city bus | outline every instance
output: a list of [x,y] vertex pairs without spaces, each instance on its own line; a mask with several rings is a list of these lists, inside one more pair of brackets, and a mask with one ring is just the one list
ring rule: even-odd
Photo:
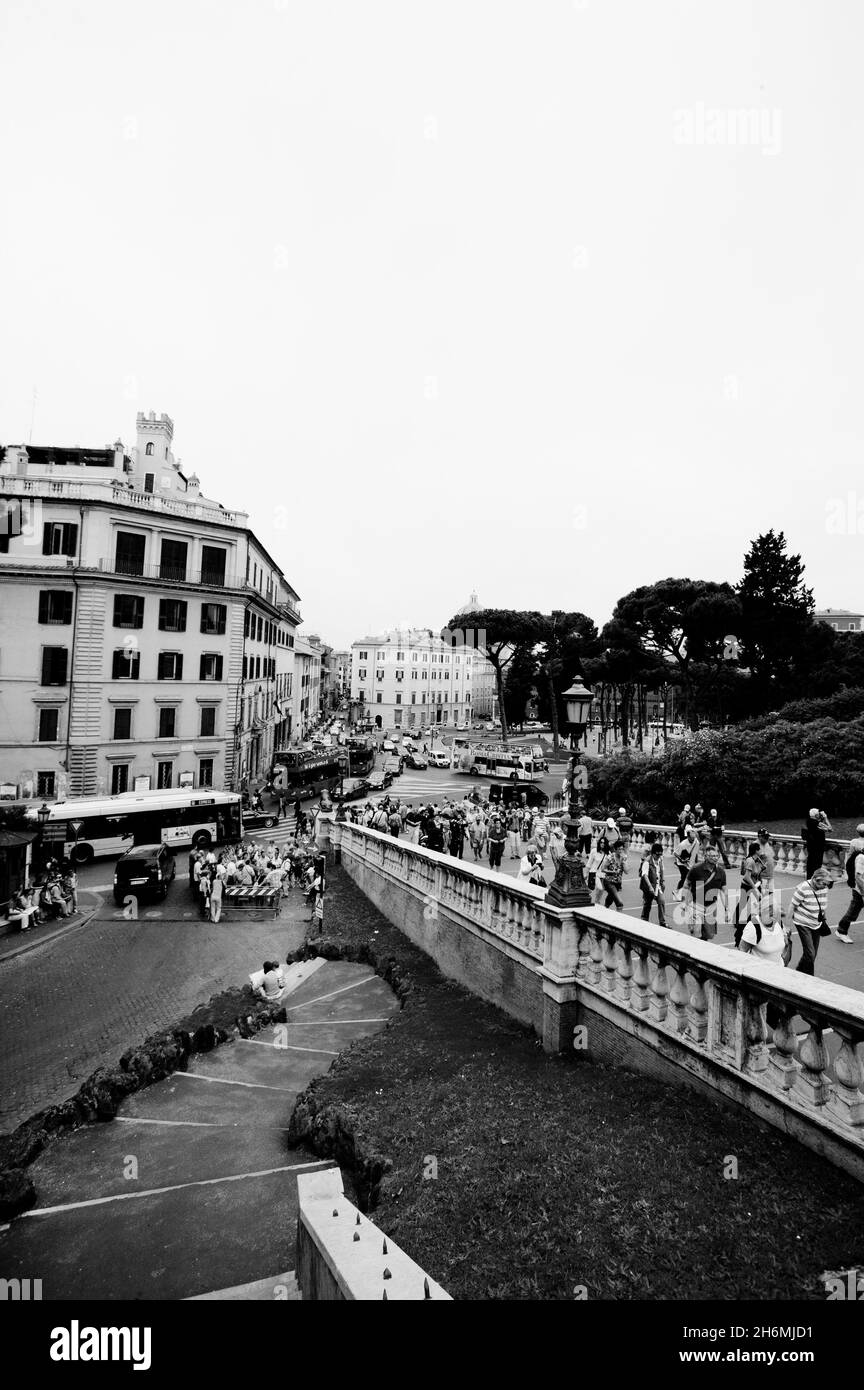
[[55,803],[51,808],[41,836],[46,851],[71,860],[78,865],[90,863],[95,857],[119,855],[135,845],[164,843],[172,847],[192,844],[206,847],[242,839],[241,798],[239,794],[213,791],[209,787],[124,793],[109,797],[83,797]]
[[274,789],[292,799],[318,795],[326,788],[331,795],[339,789],[343,777],[348,774],[348,759],[343,748],[317,750],[297,749],[279,751],[274,756],[273,781]]
[[534,761],[530,758],[510,750],[484,747],[479,747],[461,752],[457,770],[471,775],[494,778],[505,778],[511,781],[534,781],[536,776]]

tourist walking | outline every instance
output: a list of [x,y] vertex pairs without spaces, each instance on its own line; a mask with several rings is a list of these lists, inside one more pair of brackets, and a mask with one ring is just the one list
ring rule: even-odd
[[[708,847],[704,858],[689,870],[687,877],[690,911],[690,934],[696,935],[697,926],[702,940],[711,940],[716,936],[718,921],[725,918],[726,900],[726,877],[724,868],[720,864],[720,857],[716,848]],[[701,888],[702,902],[698,901]]]
[[725,842],[723,824],[716,809],[710,809],[707,819],[707,826],[710,842],[718,851],[726,869],[731,868]]
[[808,881],[816,868],[821,867],[823,863],[827,834],[832,833],[832,827],[825,813],[817,808],[810,808],[802,830],[802,838],[806,847],[806,873]]
[[605,853],[598,875],[602,889],[605,893],[605,899],[604,906],[608,908],[614,904],[617,911],[622,912],[624,908],[621,892],[626,863],[622,844],[620,840]]
[[680,840],[674,855],[674,862],[679,871],[678,883],[673,893],[673,897],[679,901],[684,899],[684,889],[689,871],[698,862],[700,853],[698,840],[694,826],[688,822],[685,828],[685,834]]
[[677,822],[677,833],[679,841],[683,841],[686,833],[687,827],[693,825],[693,817],[690,804],[687,802],[678,817]]
[[813,976],[815,972],[815,962],[821,937],[831,934],[826,919],[827,894],[831,880],[826,870],[820,865],[815,868],[808,878],[795,889],[788,910],[787,921],[794,925],[802,945],[802,956],[796,968],[798,972]]
[[761,901],[760,920],[769,924],[782,915],[782,908],[778,901],[775,911],[775,887],[774,883],[775,867],[775,851],[767,830],[763,827],[758,832],[759,855],[761,862]]
[[859,824],[856,828],[856,837],[850,841],[848,855],[846,861],[846,873],[847,883],[852,891],[851,900],[837,927],[837,939],[846,944],[852,944],[849,928],[858,917],[864,907],[864,824]]
[[659,926],[666,926],[665,905],[665,878],[662,860],[663,847],[661,841],[655,841],[651,846],[650,850],[642,859],[639,872],[639,881],[643,899],[641,917],[642,921],[650,921],[651,907],[656,903]]
[[469,839],[472,849],[475,862],[481,861],[487,838],[486,822],[482,812],[478,810],[470,822],[469,831]]
[[502,816],[496,810],[490,818],[487,833],[490,869],[500,869],[505,840],[507,834]]
[[465,825],[460,814],[452,819],[450,825],[450,831],[449,852],[451,856],[461,860],[463,858],[465,831]]
[[578,841],[580,852],[586,856],[590,855],[592,845],[593,833],[593,822],[592,817],[583,810],[579,818],[578,827]]
[[629,849],[634,827],[634,823],[632,818],[628,813],[625,807],[620,807],[618,812],[617,823],[618,828],[621,838],[623,851],[625,858],[629,853]]
[[741,865],[741,882],[733,916],[736,946],[744,926],[754,918],[761,923],[761,881],[762,865],[758,841],[749,842],[746,855]]
[[[747,954],[756,962],[777,966],[782,968],[786,966],[791,955],[791,935],[779,919],[765,925],[757,919],[740,925],[735,931],[735,944],[738,949]],[[774,1026],[770,1017],[768,1023]]]
[[223,878],[218,865],[210,883],[210,921],[217,924],[221,919],[223,888]]
[[521,807],[512,806],[507,817],[507,836],[509,855],[511,860],[520,858],[520,834],[522,823]]

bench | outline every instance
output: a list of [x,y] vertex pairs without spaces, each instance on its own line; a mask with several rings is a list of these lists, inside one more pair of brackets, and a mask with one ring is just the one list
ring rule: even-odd
[[267,910],[271,911],[274,919],[279,916],[281,909],[281,890],[279,886],[258,887],[241,885],[223,889],[222,903],[223,909],[228,908]]

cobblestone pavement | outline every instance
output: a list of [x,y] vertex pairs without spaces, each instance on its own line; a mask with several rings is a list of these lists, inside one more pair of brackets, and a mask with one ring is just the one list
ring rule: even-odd
[[285,904],[279,920],[223,917],[218,925],[181,915],[192,907],[184,885],[177,884],[159,915],[132,921],[116,917],[113,903],[104,903],[87,925],[0,961],[0,1132],[9,1132],[34,1112],[72,1096],[95,1067],[115,1064],[124,1050],[154,1031],[172,1026],[199,1004],[225,989],[239,984],[269,956],[283,958],[302,944],[308,913],[298,891]]

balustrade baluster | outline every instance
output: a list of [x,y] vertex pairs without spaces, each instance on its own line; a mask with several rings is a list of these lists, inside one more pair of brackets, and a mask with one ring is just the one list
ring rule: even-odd
[[702,1043],[706,1040],[708,1025],[708,1003],[705,988],[705,976],[691,971],[690,975],[693,985],[689,1000],[687,1033],[694,1042]]
[[686,980],[686,970],[680,965],[672,964],[673,978],[669,996],[672,1016],[677,1032],[684,1034],[688,1031],[688,1015],[689,991]]
[[668,1008],[667,1000],[669,992],[669,986],[666,968],[666,960],[663,955],[659,955],[655,972],[651,980],[649,1000],[649,1012],[652,1019],[657,1022],[662,1022],[666,1019]]
[[617,963],[615,951],[615,939],[613,933],[603,936],[602,955],[603,970],[602,987],[608,994],[614,994],[617,974]]
[[824,1105],[830,1097],[831,1091],[830,1079],[826,1076],[825,1071],[828,1058],[822,1035],[823,1026],[821,1022],[815,1022],[808,1019],[809,1030],[799,1047],[798,1056],[800,1067],[796,1080],[796,1092],[807,1103],[814,1106]]
[[602,938],[596,929],[591,928],[590,933],[591,941],[589,967],[589,979],[592,984],[599,985],[602,971]]
[[636,1012],[644,1012],[648,1010],[650,1001],[650,978],[647,949],[637,945],[634,949],[635,956],[631,994],[631,1005]]
[[617,979],[615,993],[622,1002],[629,1004],[631,995],[631,983],[633,975],[633,970],[630,943],[626,940],[621,940],[618,944]]
[[862,1036],[835,1024],[834,1031],[841,1040],[841,1047],[834,1061],[834,1089],[828,1107],[844,1125],[856,1127],[864,1125],[864,1070],[856,1048]]
[[773,1051],[770,1059],[774,1074],[774,1080],[781,1090],[789,1090],[794,1086],[799,1070],[796,1059],[797,1041],[791,1027],[793,1012],[790,1006],[777,1005],[778,1020],[772,1029],[772,1039]]
[[590,980],[591,976],[591,937],[589,929],[583,922],[578,921],[577,974],[581,979]]
[[769,1056],[766,1038],[765,1005],[764,1001],[760,996],[743,992],[742,997],[742,1024],[744,1032],[743,1064],[742,1069],[751,1072],[765,1071],[769,1065]]

